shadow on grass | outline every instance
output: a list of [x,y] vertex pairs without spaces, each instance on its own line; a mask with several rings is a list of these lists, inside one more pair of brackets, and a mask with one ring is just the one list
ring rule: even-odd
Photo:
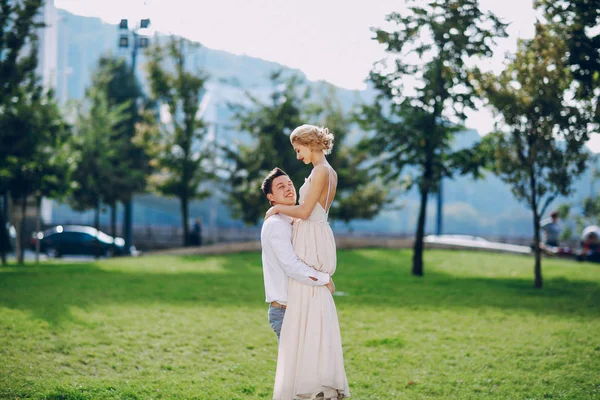
[[[264,307],[264,290],[260,257],[257,252],[218,257],[141,258],[67,264],[44,264],[38,267],[13,267],[0,269],[0,306],[26,311],[55,325],[73,319],[69,308],[78,307],[87,310],[99,305],[122,304],[170,304],[192,306],[259,308]],[[546,279],[546,288],[538,290],[532,288],[531,280],[526,278],[466,276],[454,275],[426,266],[426,277],[418,278],[410,275],[410,252],[404,251],[382,253],[389,257],[384,260],[373,259],[360,252],[350,251],[339,253],[339,264],[344,266],[335,277],[337,288],[349,295],[335,298],[340,306],[444,309],[492,307],[509,310],[521,310],[537,314],[600,317],[600,282],[560,278]]]

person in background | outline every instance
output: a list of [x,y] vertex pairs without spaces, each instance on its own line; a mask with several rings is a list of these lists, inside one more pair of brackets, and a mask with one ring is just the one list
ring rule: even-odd
[[582,233],[581,240],[581,244],[583,249],[581,254],[576,258],[580,261],[600,262],[600,227],[593,225],[585,228]]
[[199,218],[195,220],[192,230],[190,234],[190,244],[194,246],[201,246],[202,244],[202,224],[200,219]]
[[553,247],[558,247],[559,245],[561,229],[560,225],[558,223],[558,219],[559,219],[557,211],[553,211],[548,219],[542,221],[540,227],[543,232],[543,245]]

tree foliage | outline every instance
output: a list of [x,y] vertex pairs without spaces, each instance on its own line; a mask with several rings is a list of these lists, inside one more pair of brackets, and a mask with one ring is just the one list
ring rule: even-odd
[[157,190],[164,195],[177,197],[180,201],[185,245],[189,245],[189,202],[194,199],[203,199],[211,193],[203,186],[214,177],[212,165],[212,155],[206,139],[206,125],[200,114],[200,107],[208,77],[203,71],[189,71],[186,66],[185,47],[192,45],[182,39],[171,37],[165,45],[158,44],[148,51],[148,79],[153,99],[163,108],[166,119],[160,122],[160,116],[156,116],[155,123],[159,124],[159,129],[153,131],[158,135],[157,142],[160,150],[155,153],[159,156],[155,161],[158,173],[155,182]]
[[593,116],[596,124],[600,123],[600,33],[597,28],[600,24],[600,9],[597,0],[535,0],[535,6],[543,11],[547,27],[565,43],[564,63],[569,67],[571,74],[576,84],[574,90],[579,99],[587,102],[588,110]]
[[96,96],[105,96],[107,110],[117,111],[118,121],[111,129],[110,136],[112,157],[105,162],[105,166],[110,169],[111,173],[110,185],[102,189],[103,194],[102,199],[111,208],[111,236],[116,237],[116,209],[118,201],[125,204],[130,202],[134,194],[144,191],[147,185],[147,177],[151,173],[150,160],[147,150],[135,140],[136,132],[136,125],[141,119],[138,105],[145,106],[148,101],[144,96],[140,85],[133,71],[123,58],[119,58],[107,54],[100,57],[96,69],[93,74],[91,87],[97,92]]
[[38,15],[44,4],[44,0],[26,0],[22,1],[0,0],[0,111],[10,102],[21,84],[29,79],[30,75],[34,73],[38,64],[38,40],[37,31],[45,25],[39,21]]
[[132,198],[134,193],[143,191],[146,187],[146,177],[150,173],[149,158],[144,149],[133,140],[136,131],[135,127],[140,119],[137,107],[139,103],[147,103],[139,83],[129,65],[121,58],[114,57],[109,54],[101,57],[98,62],[97,68],[92,78],[92,87],[105,93],[108,108],[114,110],[119,109],[119,122],[113,129],[111,135],[113,139],[113,147],[118,146],[115,150],[118,155],[113,161],[119,163],[113,167],[119,171],[119,182],[118,188],[111,197],[109,204],[113,204],[119,201],[125,202]]
[[[428,195],[438,190],[442,177],[452,177],[455,173],[476,172],[477,161],[472,150],[456,152],[452,149],[454,135],[462,129],[461,124],[466,117],[465,110],[476,107],[474,101],[476,94],[472,80],[470,64],[474,59],[491,56],[494,38],[506,36],[505,27],[493,14],[480,12],[478,0],[432,0],[425,2],[409,1],[410,5],[404,13],[395,12],[387,15],[386,21],[395,28],[391,30],[376,29],[374,39],[385,46],[389,58],[376,64],[368,78],[378,93],[374,104],[363,107],[358,119],[364,128],[371,130],[373,134],[367,144],[376,159],[376,165],[388,180],[395,181],[408,172],[410,176],[406,181],[418,186],[421,199],[413,255],[413,274],[419,276],[423,274],[422,254]],[[411,88],[410,81],[416,82]]]
[[121,142],[127,140],[119,135],[119,127],[125,119],[124,114],[125,105],[114,107],[110,105],[107,94],[101,87],[92,86],[87,90],[85,102],[79,108],[75,134],[72,139],[76,168],[73,174],[73,190],[70,198],[70,202],[74,209],[81,211],[91,209],[95,210],[95,220],[94,225],[98,230],[100,209],[102,204],[114,205],[117,199],[121,200],[123,187],[128,187],[127,177],[128,173],[128,161],[122,153],[123,146]]

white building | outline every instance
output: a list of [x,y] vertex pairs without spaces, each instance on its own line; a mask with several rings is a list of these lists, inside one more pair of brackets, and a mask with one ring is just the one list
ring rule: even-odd
[[[43,85],[47,89],[53,89],[56,94],[57,86],[58,62],[58,20],[57,11],[53,0],[46,0],[39,18],[45,23],[46,27],[40,29],[38,33],[39,39],[39,51],[38,58],[37,75],[41,77]],[[42,220],[47,224],[52,222],[52,200],[43,198],[41,206],[41,214]]]
[[57,87],[58,53],[58,22],[57,11],[54,5],[54,0],[46,0],[43,10],[40,17],[47,27],[39,29],[39,62],[37,70],[38,75],[42,77],[42,80],[45,87],[56,91]]

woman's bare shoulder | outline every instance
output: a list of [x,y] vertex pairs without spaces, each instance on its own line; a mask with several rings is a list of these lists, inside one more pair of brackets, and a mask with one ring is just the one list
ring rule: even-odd
[[314,167],[312,173],[310,174],[314,177],[318,177],[317,176],[321,178],[328,176],[329,172],[328,169],[330,168],[325,165],[317,165],[319,166]]
[[320,164],[313,168],[313,171],[322,171],[322,173],[328,174],[329,172],[330,171],[337,176],[337,173],[333,167],[329,165],[325,164]]
[[337,182],[337,179],[338,175],[334,168],[329,165],[320,165],[314,168],[315,171],[317,168],[321,171],[320,173],[324,176],[329,176],[330,172],[334,178]]

